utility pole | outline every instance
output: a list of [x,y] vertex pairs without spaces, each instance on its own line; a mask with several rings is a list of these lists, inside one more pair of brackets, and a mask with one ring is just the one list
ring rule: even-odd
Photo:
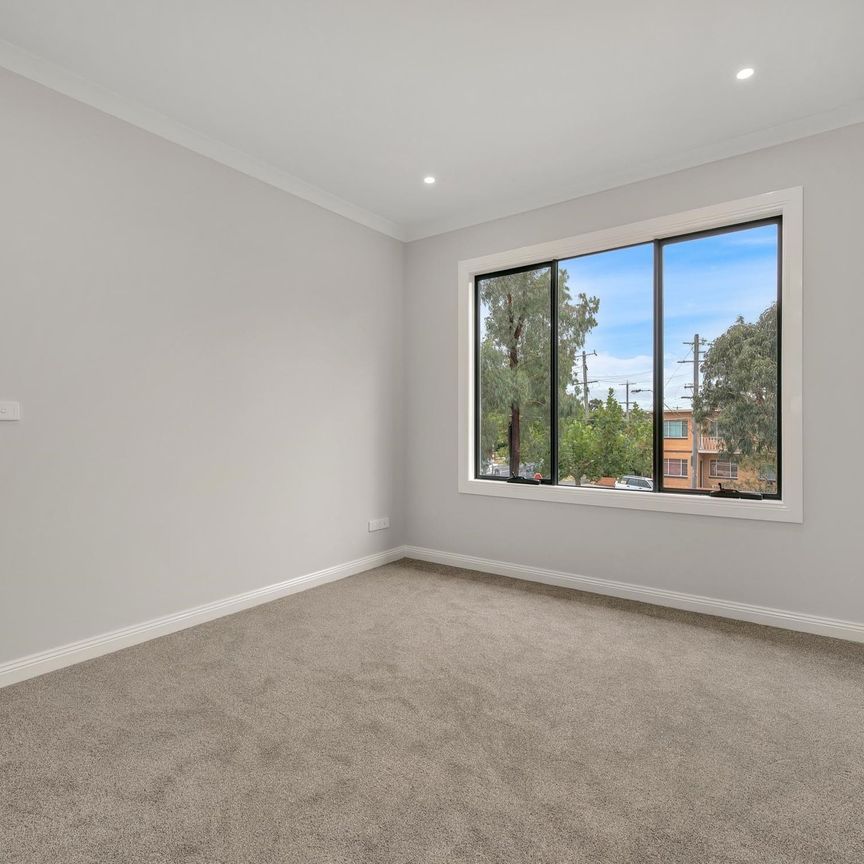
[[[695,333],[692,342],[685,342],[684,345],[692,345],[693,351],[693,360],[679,360],[678,363],[693,363],[693,377],[692,384],[684,386],[692,390],[693,395],[681,398],[692,400],[699,393],[700,381],[700,369],[704,347],[712,343],[700,339],[700,335]],[[691,466],[690,487],[694,489],[698,488],[698,470],[699,436],[697,432],[694,416],[691,412],[690,430],[691,440]]]
[[596,383],[596,381],[589,381],[587,377],[587,356],[596,356],[596,351],[592,351],[589,355],[584,349],[581,354],[582,364],[583,403],[585,418],[587,419],[589,411],[589,398],[588,383]]
[[[652,392],[643,388],[634,387],[632,390],[630,386],[637,382],[631,382],[628,380],[625,381],[625,418],[629,421],[631,394],[635,394],[643,392]],[[633,399],[634,403],[637,400]]]
[[[629,406],[631,394],[636,395],[634,394],[654,392],[649,388],[642,388],[636,387],[632,389],[630,388],[631,382],[625,382],[626,390],[626,415],[629,420]],[[634,404],[638,404],[634,398]]]

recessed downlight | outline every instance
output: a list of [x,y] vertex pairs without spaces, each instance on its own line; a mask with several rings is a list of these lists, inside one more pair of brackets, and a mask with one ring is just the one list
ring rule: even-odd
[[424,177],[423,182],[427,185],[431,185],[435,184],[436,180],[435,176],[430,175],[428,175]]
[[739,80],[746,80],[750,78],[755,74],[755,70],[750,67],[744,67],[737,72],[736,77]]

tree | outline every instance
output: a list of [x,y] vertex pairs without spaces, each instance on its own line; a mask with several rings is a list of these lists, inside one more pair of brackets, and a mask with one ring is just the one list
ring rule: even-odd
[[755,323],[747,323],[741,316],[708,348],[702,365],[703,383],[700,393],[694,394],[694,420],[699,424],[715,419],[726,455],[739,454],[750,460],[771,462],[776,458],[777,440],[777,307],[775,302],[766,309]]
[[625,474],[652,475],[653,454],[652,447],[652,417],[635,405],[627,419],[620,404],[614,397],[614,390],[610,388],[605,401],[592,400],[593,407],[588,421],[579,416],[562,420],[559,442],[559,473],[562,478],[572,477],[578,486],[583,476],[593,481],[603,477],[617,477]]
[[[548,267],[490,278],[480,282],[480,300],[483,334],[480,356],[481,390],[483,411],[481,445],[486,455],[501,447],[503,436],[509,445],[509,468],[511,475],[518,475],[522,463],[535,463],[546,474],[549,470],[549,423],[558,419],[549,417],[550,377],[551,280]],[[559,400],[565,403],[573,396],[567,389],[574,385],[575,354],[584,346],[585,336],[596,324],[599,300],[581,293],[572,301],[567,285],[568,273],[562,269],[559,274],[558,340]]]
[[597,442],[593,427],[579,417],[573,417],[561,421],[559,439],[559,475],[561,479],[572,477],[576,485],[580,485],[582,476],[592,476],[594,472],[594,466],[596,462]]
[[597,456],[593,474],[598,477],[613,476],[629,472],[626,466],[627,460],[628,442],[624,433],[625,415],[620,403],[614,398],[614,390],[609,388],[606,401],[601,408],[597,409],[591,416],[591,424],[594,428],[597,440]]
[[619,473],[631,473],[651,477],[653,473],[653,422],[652,415],[636,405],[631,408],[629,419],[625,425],[626,433],[628,440],[627,469]]

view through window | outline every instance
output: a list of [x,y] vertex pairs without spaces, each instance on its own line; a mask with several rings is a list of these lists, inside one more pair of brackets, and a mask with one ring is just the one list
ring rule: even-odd
[[479,390],[483,411],[479,430],[480,448],[480,473],[486,476],[503,477],[518,476],[551,480],[551,428],[552,272],[551,264],[478,280],[479,330]]
[[565,260],[558,264],[559,414],[559,483],[649,488],[632,480],[640,476],[653,482],[652,418],[653,312],[653,244],[649,243]]
[[724,488],[779,496],[779,264],[780,218],[574,257],[476,277],[476,475],[482,479],[518,479],[628,491],[688,491],[698,493]]
[[664,479],[664,486],[677,489],[712,490],[720,486],[768,494],[777,493],[778,391],[778,274],[779,224],[775,222],[668,241],[662,245],[664,427],[689,422],[690,429],[683,441],[664,436],[664,457],[688,458],[690,471],[686,479]]

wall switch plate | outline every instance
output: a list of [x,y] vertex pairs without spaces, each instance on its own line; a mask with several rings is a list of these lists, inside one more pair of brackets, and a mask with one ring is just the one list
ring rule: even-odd
[[21,419],[21,412],[20,403],[16,401],[0,401],[0,421],[16,421]]
[[384,517],[382,518],[370,520],[368,524],[368,531],[371,532],[382,530],[390,527],[390,522],[389,517]]

